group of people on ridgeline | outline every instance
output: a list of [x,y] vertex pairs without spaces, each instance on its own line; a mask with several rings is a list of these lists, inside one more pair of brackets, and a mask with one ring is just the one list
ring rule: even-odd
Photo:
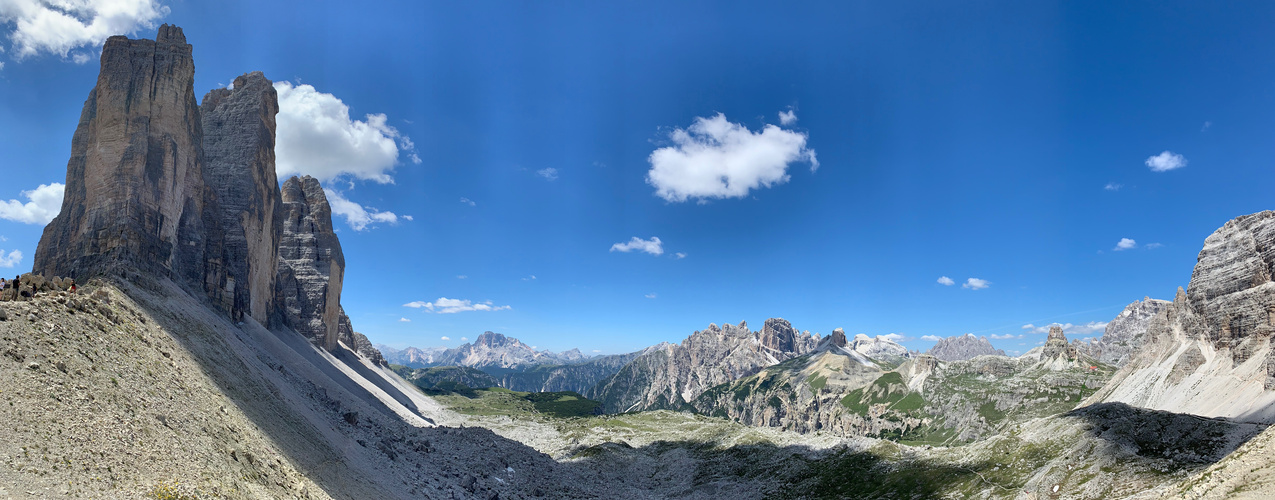
[[[31,300],[38,293],[45,290],[41,286],[31,283],[24,284],[20,275],[8,280],[0,277],[0,301],[22,301]],[[76,294],[77,287],[73,278],[62,279],[58,278],[51,282],[46,281],[42,277],[38,277],[42,285],[50,285],[54,288]]]

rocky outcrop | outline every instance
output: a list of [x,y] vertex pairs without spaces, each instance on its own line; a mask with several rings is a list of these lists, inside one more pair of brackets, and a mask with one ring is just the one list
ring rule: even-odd
[[940,340],[926,353],[944,361],[960,361],[983,355],[992,355],[1005,356],[1004,351],[993,347],[986,337],[976,337],[972,333],[959,336],[947,337]]
[[279,110],[276,92],[271,82],[259,71],[236,77],[231,88],[214,89],[205,96],[201,106],[205,176],[217,194],[221,227],[225,233],[224,248],[228,278],[225,289],[232,299],[231,316],[236,319],[246,314],[267,325],[271,318],[282,226],[281,196],[275,171],[275,116]]
[[450,365],[471,367],[481,369],[522,370],[541,365],[559,365],[582,361],[585,357],[578,349],[557,353],[546,350],[538,351],[517,339],[493,332],[487,331],[477,337],[474,341],[432,356],[428,362],[423,362],[424,366],[439,366]]
[[1101,337],[1086,345],[1078,346],[1082,353],[1095,358],[1100,362],[1120,367],[1127,363],[1132,353],[1136,352],[1142,344],[1151,319],[1169,306],[1170,301],[1147,298],[1131,303],[1114,319],[1107,324]]
[[1142,346],[1116,375],[1112,382],[1088,402],[1122,402],[1151,409],[1270,422],[1275,421],[1275,358],[1270,344],[1275,330],[1275,289],[1271,269],[1275,268],[1275,212],[1267,211],[1232,219],[1206,239],[1186,290],[1179,289],[1173,303],[1150,320]]
[[395,349],[389,346],[381,344],[374,345],[383,355],[387,362],[412,368],[422,368],[432,366],[436,366],[435,359],[448,350],[446,347],[432,347],[423,349],[409,346],[403,349]]
[[345,263],[340,243],[333,229],[330,206],[318,180],[308,176],[289,178],[282,187],[282,199],[284,216],[282,236],[278,254],[276,286],[276,306],[281,315],[282,322],[308,338],[314,343],[330,351],[336,349],[340,340],[340,298]]
[[[738,325],[725,324],[722,328],[712,323],[707,330],[695,332],[679,345],[663,344],[650,348],[616,373],[590,390],[588,396],[603,403],[605,412],[620,412],[651,409],[677,409],[683,407],[709,388],[754,374],[764,368],[812,351],[820,340],[805,333],[792,335],[791,344],[786,344],[787,332],[795,332],[787,321],[775,318],[766,322],[768,332],[752,332],[743,321]],[[769,336],[772,345],[791,346],[791,350],[784,351],[768,347],[763,341],[763,336]]]
[[895,365],[901,363],[910,356],[907,348],[883,336],[870,337],[864,334],[857,334],[848,349],[861,354],[878,362]]
[[763,346],[772,350],[782,352],[795,352],[797,339],[799,335],[789,322],[780,318],[770,318],[765,321],[762,329],[759,335],[759,340]]
[[35,255],[34,272],[48,276],[68,276],[85,281],[89,276],[113,274],[122,269],[135,269],[154,276],[170,277],[208,295],[223,309],[227,274],[222,253],[223,240],[215,191],[206,184],[200,114],[193,88],[194,68],[191,48],[179,27],[162,25],[155,40],[131,40],[122,36],[109,37],[103,46],[98,81],[86,100],[72,143],[63,205],[60,213],[45,229]]

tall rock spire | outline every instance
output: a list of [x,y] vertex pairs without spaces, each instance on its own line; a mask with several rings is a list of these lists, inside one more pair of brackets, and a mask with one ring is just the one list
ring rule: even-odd
[[283,322],[329,352],[337,348],[340,337],[341,310],[340,299],[345,263],[340,243],[333,229],[330,206],[318,180],[309,176],[289,178],[283,185],[282,192],[284,213],[283,234],[278,254],[277,307]]
[[102,50],[100,75],[84,106],[79,124],[73,138],[62,211],[45,229],[35,255],[34,269],[37,273],[83,278],[125,267],[170,277],[206,291],[219,305],[226,306],[222,300],[226,273],[220,249],[222,236],[215,208],[217,195],[204,182],[201,119],[193,87],[194,69],[192,50],[179,27],[163,25],[156,40],[131,40],[122,36],[109,37]]
[[268,324],[271,316],[283,219],[281,196],[275,171],[275,117],[279,110],[277,94],[271,82],[260,72],[252,72],[236,78],[231,89],[214,89],[205,96],[201,105],[205,165],[204,174],[217,193],[220,221],[225,234],[225,259],[228,272],[227,293],[233,296],[232,318],[248,314],[261,324]]

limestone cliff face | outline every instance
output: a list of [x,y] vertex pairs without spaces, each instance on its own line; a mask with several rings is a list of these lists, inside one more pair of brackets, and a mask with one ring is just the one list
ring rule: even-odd
[[983,355],[992,355],[1005,356],[1004,351],[994,348],[986,337],[977,337],[972,334],[961,335],[943,338],[926,353],[945,361],[957,361],[969,359]]
[[1131,355],[1137,351],[1143,343],[1151,319],[1167,308],[1172,303],[1169,301],[1152,299],[1148,296],[1142,300],[1131,303],[1116,317],[1107,324],[1102,337],[1090,343],[1080,345],[1082,353],[1096,358],[1101,362],[1119,367],[1127,363]]
[[201,106],[205,176],[216,191],[220,210],[218,215],[225,234],[225,260],[229,276],[225,290],[234,298],[230,314],[237,319],[246,313],[262,324],[269,324],[272,310],[283,216],[281,196],[275,171],[275,116],[279,111],[277,94],[270,81],[259,71],[235,78],[232,89],[215,89],[205,96]]
[[333,230],[330,207],[318,180],[308,176],[290,178],[283,184],[282,201],[284,215],[282,236],[278,254],[278,274],[276,280],[276,306],[284,323],[328,351],[336,349],[339,341],[341,309],[340,300],[345,263],[339,240]]
[[[812,351],[819,341],[806,333],[798,334],[786,320],[771,318],[761,332],[750,331],[746,324],[717,326],[713,324],[706,330],[695,332],[679,345],[663,344],[650,348],[631,362],[590,390],[588,395],[603,402],[605,412],[618,412],[652,409],[677,409],[692,401],[705,391],[715,386],[754,374],[764,368]],[[785,351],[773,348],[766,344],[789,348]]]
[[71,276],[82,280],[92,275],[109,274],[119,268],[131,268],[175,279],[208,293],[218,305],[225,306],[223,298],[226,279],[215,191],[205,184],[202,144],[202,125],[193,86],[194,70],[192,50],[179,27],[165,25],[160,27],[156,40],[131,40],[122,36],[109,37],[102,50],[100,75],[84,106],[73,140],[62,211],[45,229],[35,255],[34,271],[50,276]]
[[1275,356],[1270,343],[1275,332],[1275,287],[1271,270],[1275,268],[1275,212],[1267,211],[1237,218],[1228,222],[1205,240],[1187,290],[1180,289],[1172,304],[1151,319],[1142,346],[1116,375],[1112,382],[1088,402],[1112,401],[1155,409],[1269,422],[1275,421]]

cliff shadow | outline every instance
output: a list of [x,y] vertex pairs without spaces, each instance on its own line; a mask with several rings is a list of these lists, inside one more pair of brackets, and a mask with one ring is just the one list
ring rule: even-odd
[[1267,428],[1268,424],[1245,422],[1222,418],[1211,418],[1188,414],[1141,408],[1118,402],[1107,402],[1075,409],[1061,416],[1078,419],[1085,423],[1088,435],[1111,444],[1121,453],[1156,461],[1163,472],[1193,471],[1204,468],[1222,459]]

